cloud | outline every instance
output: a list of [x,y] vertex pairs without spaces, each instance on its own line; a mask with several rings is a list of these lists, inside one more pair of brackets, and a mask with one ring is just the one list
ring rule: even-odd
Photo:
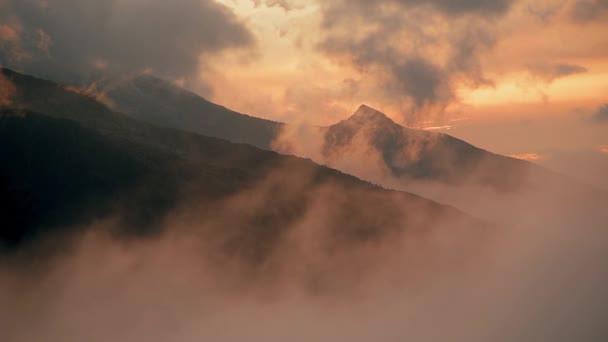
[[453,95],[444,80],[448,77],[442,69],[421,57],[415,57],[390,67],[395,79],[397,88],[404,91],[411,96],[417,108],[422,108],[432,103],[448,101]]
[[602,104],[596,111],[593,115],[593,120],[600,123],[608,123],[608,103],[604,104]]
[[[512,217],[534,225],[480,231],[450,227],[426,235],[424,228],[360,240],[348,239],[352,226],[332,220],[338,206],[345,205],[355,227],[363,217],[380,227],[389,220],[420,215],[420,210],[401,210],[400,206],[343,192],[341,187],[311,189],[305,186],[286,193],[284,185],[302,186],[300,178],[281,172],[269,175],[261,184],[234,196],[219,210],[209,210],[208,203],[193,203],[193,215],[176,215],[163,234],[153,238],[117,239],[117,235],[107,236],[113,222],[97,222],[58,255],[40,262],[41,249],[2,259],[0,266],[0,293],[6,294],[6,305],[0,306],[0,318],[4,338],[11,341],[106,341],[110,340],[183,341],[424,341],[605,341],[607,334],[604,323],[608,306],[605,285],[608,275],[604,266],[607,236],[604,229],[588,229],[585,224],[544,224],[546,219],[563,220],[563,214],[586,204],[572,201],[547,213],[539,210],[545,202],[528,199],[524,215],[514,213]],[[303,194],[298,190],[313,191],[302,217],[281,227],[280,233],[263,229],[252,232],[249,224],[266,204],[293,207],[284,201]],[[262,263],[239,257],[250,248],[268,248],[268,237],[277,236],[270,244],[272,252]],[[366,210],[357,210],[359,201]]]
[[527,8],[527,12],[531,15],[537,18],[544,23],[548,23],[561,11],[565,4],[563,1],[559,3],[532,3],[528,4]]
[[608,171],[608,146],[601,145],[594,145],[577,147],[561,148],[551,148],[543,150],[540,159],[535,161],[538,164],[565,175],[582,183],[591,185],[599,189],[608,190],[608,181],[606,174]]
[[504,14],[509,8],[512,2],[511,0],[435,0],[430,1],[414,0],[400,0],[399,3],[425,4],[429,3],[440,9],[444,12],[451,15],[458,15],[472,12],[493,15],[497,15]]
[[457,100],[454,89],[456,83],[474,87],[493,84],[483,73],[479,54],[495,46],[496,39],[492,20],[507,13],[512,1],[416,1],[412,0],[354,1],[335,0],[322,4],[323,16],[322,25],[323,33],[318,49],[339,63],[349,63],[366,77],[375,79],[383,87],[388,99],[401,108],[406,120],[410,123],[429,113],[442,113],[447,105]]
[[1,41],[3,45],[4,44],[8,42],[14,42],[19,40],[19,37],[17,32],[15,28],[14,29],[11,25],[5,24],[0,24],[0,43]]
[[0,20],[0,65],[16,62],[20,61],[28,57],[27,52],[23,50],[20,29],[18,26],[13,23],[2,23]]
[[537,161],[541,160],[545,158],[544,156],[537,153],[525,153],[523,154],[518,154],[510,155],[510,157],[517,159],[529,161]]
[[296,3],[292,1],[286,0],[252,0],[255,6],[257,7],[263,5],[267,6],[268,7],[279,7],[286,11],[290,11],[294,9],[298,9],[303,7],[302,4]]
[[192,77],[197,71],[205,57],[232,48],[250,48],[256,44],[253,36],[244,24],[224,6],[210,0],[179,0],[170,2],[155,0],[110,0],[52,0],[43,2],[30,0],[8,0],[6,9],[0,17],[0,22],[10,23],[21,28],[21,47],[29,56],[18,61],[10,58],[16,49],[0,45],[0,60],[9,66],[31,73],[67,82],[80,82],[83,75],[93,78],[100,74],[117,74],[148,70],[165,77],[172,78]]
[[600,20],[608,13],[608,0],[576,0],[573,4],[570,10],[570,17],[576,22],[582,23]]
[[540,78],[548,82],[551,82],[559,78],[565,77],[577,74],[584,73],[588,72],[588,69],[582,66],[572,64],[558,63],[537,63],[528,65],[528,69],[531,74]]
[[418,7],[430,7],[450,16],[457,16],[465,14],[500,15],[505,14],[509,9],[513,1],[511,0],[419,0],[390,0],[368,1],[364,0],[344,1],[335,1],[347,6],[346,10],[365,10],[378,11],[383,7],[387,8],[398,9]]

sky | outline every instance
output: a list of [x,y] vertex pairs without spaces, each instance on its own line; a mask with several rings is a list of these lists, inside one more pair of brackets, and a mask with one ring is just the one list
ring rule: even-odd
[[400,124],[449,133],[488,150],[529,160],[608,185],[603,174],[608,166],[608,0],[178,0],[169,2],[157,0],[0,0],[0,64],[68,83],[86,84],[99,78],[145,71],[169,79],[215,102],[244,113],[280,121],[328,125],[344,119],[363,103],[380,110]]
[[477,0],[443,1],[384,0],[380,1],[273,1],[221,0],[250,26],[258,40],[260,55],[254,62],[235,67],[233,62],[222,57],[215,64],[232,86],[244,90],[239,99],[230,99],[231,91],[214,96],[242,110],[286,121],[310,120],[320,124],[330,124],[342,118],[363,102],[384,111],[399,122],[416,125],[429,121],[446,121],[480,115],[509,115],[513,112],[537,112],[539,104],[549,105],[541,111],[548,114],[564,109],[596,109],[607,100],[608,74],[608,1],[481,1]]

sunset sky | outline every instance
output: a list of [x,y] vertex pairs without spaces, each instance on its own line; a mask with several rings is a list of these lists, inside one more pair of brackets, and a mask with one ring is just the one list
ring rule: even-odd
[[[240,110],[283,120],[311,120],[321,124],[331,123],[347,114],[362,102],[383,110],[400,122],[418,124],[428,120],[448,120],[472,116],[524,114],[541,111],[545,114],[582,109],[595,110],[608,99],[608,1],[425,1],[258,1],[244,0],[221,0],[245,22],[257,39],[257,56],[247,63],[236,65],[232,59],[219,56],[212,64],[222,75],[220,83],[225,85],[213,97]],[[425,61],[416,76],[399,75],[399,69],[405,74],[410,63],[414,67],[418,61]],[[234,88],[242,91],[238,99],[231,98],[231,92],[221,90]]]
[[325,126],[344,119],[363,102],[382,111],[401,124],[446,132],[492,151],[531,160],[586,177],[595,177],[600,183],[608,167],[608,87],[608,0],[377,0],[180,0],[168,2],[157,0],[0,0],[0,61],[6,66],[67,82],[86,84],[101,74],[109,77],[146,71],[171,80],[229,108],[252,115],[287,122],[306,122]]

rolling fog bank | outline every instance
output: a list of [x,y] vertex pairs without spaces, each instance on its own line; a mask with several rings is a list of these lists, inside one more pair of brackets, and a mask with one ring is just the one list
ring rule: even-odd
[[[0,330],[5,341],[105,341],[110,340],[317,341],[604,341],[608,335],[604,322],[608,309],[606,247],[608,236],[604,230],[582,222],[574,227],[568,220],[558,224],[565,211],[575,210],[570,203],[560,209],[558,203],[530,208],[530,217],[519,217],[520,225],[479,228],[469,223],[459,224],[449,212],[436,216],[431,226],[415,230],[417,215],[426,220],[423,208],[406,207],[396,199],[392,209],[386,209],[387,202],[374,209],[374,200],[367,200],[354,212],[341,212],[339,203],[362,201],[364,197],[328,182],[318,187],[299,186],[312,199],[303,214],[281,226],[280,234],[250,225],[256,214],[290,200],[291,194],[279,190],[299,185],[303,178],[278,168],[253,186],[230,196],[213,208],[195,201],[185,201],[163,220],[161,233],[146,237],[116,234],[120,220],[109,218],[97,222],[64,239],[44,240],[4,259],[0,268],[0,291],[3,303],[0,313]],[[363,216],[379,230],[365,231],[351,229]],[[63,246],[60,253],[44,254],[47,246]],[[588,222],[597,223],[600,217],[588,217]],[[336,210],[346,217],[336,218]],[[355,221],[346,220],[354,214]],[[386,221],[392,210],[393,218]]]

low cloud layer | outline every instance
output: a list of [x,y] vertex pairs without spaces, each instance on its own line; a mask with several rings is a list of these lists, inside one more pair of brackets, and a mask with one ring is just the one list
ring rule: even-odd
[[66,82],[79,83],[107,74],[111,75],[148,71],[169,78],[190,78],[195,77],[206,55],[218,53],[230,48],[251,48],[255,43],[253,36],[241,21],[227,8],[211,0],[146,1],[110,0],[52,0],[46,1],[24,0],[8,0],[0,3],[0,62],[6,66],[21,69],[27,72]]
[[[119,240],[99,232],[114,224],[111,220],[96,223],[60,256],[41,262],[35,258],[5,258],[0,261],[0,293],[6,305],[0,306],[0,336],[9,341],[105,341],[109,340],[252,341],[473,341],[535,342],[542,341],[604,341],[608,334],[604,322],[608,307],[608,298],[604,290],[608,275],[604,266],[607,237],[604,230],[593,230],[586,226],[543,225],[545,217],[556,216],[556,212],[531,212],[520,219],[531,226],[496,230],[490,239],[476,239],[460,230],[447,229],[431,234],[390,235],[362,243],[345,243],[330,249],[323,248],[331,228],[320,224],[332,211],[328,209],[342,195],[332,188],[322,196],[314,196],[320,201],[280,239],[274,254],[263,263],[249,263],[233,258],[226,251],[244,252],[224,243],[262,202],[277,200],[264,190],[281,178],[275,173],[264,184],[229,200],[224,212],[216,212],[218,220],[197,220],[204,210],[180,211],[169,221],[164,235],[145,239]],[[243,229],[241,238],[232,241],[242,245],[266,243],[259,235],[251,236]]]

